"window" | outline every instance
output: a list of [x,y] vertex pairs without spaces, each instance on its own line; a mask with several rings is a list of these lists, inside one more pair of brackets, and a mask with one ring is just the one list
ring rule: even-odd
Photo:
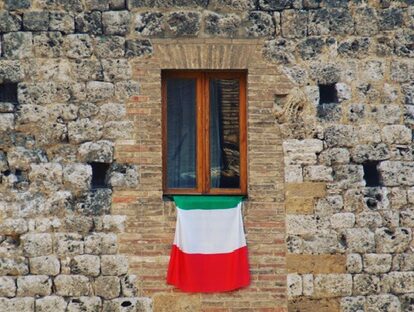
[[162,71],[163,130],[163,186],[164,194],[247,194],[247,180],[246,157],[247,153],[246,136],[246,71]]

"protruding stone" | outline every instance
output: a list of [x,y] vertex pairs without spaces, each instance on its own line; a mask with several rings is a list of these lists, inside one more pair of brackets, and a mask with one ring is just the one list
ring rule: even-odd
[[56,294],[60,296],[87,296],[91,294],[91,289],[89,284],[89,280],[86,276],[80,275],[59,275],[54,279],[54,283],[56,288]]
[[60,264],[59,259],[55,256],[50,255],[52,256],[44,256],[32,258],[30,258],[30,274],[49,275],[54,276],[60,273]]
[[51,294],[52,283],[51,279],[47,276],[43,275],[34,275],[32,276],[25,276],[17,278],[17,296],[29,296],[27,297],[36,296],[47,296]]
[[41,312],[65,312],[66,310],[67,304],[63,297],[56,296],[46,296],[46,297],[38,299],[36,299],[36,311]]
[[106,299],[112,299],[117,298],[120,294],[120,281],[118,277],[114,276],[100,276],[94,280],[94,288],[95,294]]
[[101,256],[101,269],[102,275],[113,275],[118,276],[127,274],[128,270],[128,261],[126,257],[127,256],[119,255],[105,255]]
[[80,274],[88,276],[98,276],[100,273],[100,259],[98,256],[90,255],[78,255],[80,256],[76,256],[70,261],[70,265],[71,273],[74,274]]

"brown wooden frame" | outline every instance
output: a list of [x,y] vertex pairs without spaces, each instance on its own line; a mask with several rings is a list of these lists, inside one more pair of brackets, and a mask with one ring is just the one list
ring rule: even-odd
[[[177,70],[162,71],[162,133],[163,189],[164,195],[185,194],[195,194],[222,195],[226,194],[233,195],[247,195],[247,109],[246,105],[247,71],[227,71],[209,70],[203,71],[187,70],[185,71]],[[196,179],[197,187],[193,189],[183,188],[167,189],[167,107],[166,78],[192,78],[196,79],[196,103],[197,120],[196,124],[197,132],[196,147],[197,174]],[[209,100],[209,78],[227,79],[239,79],[239,123],[240,173],[240,188],[236,189],[222,188],[210,188],[210,131],[209,127],[210,123]]]

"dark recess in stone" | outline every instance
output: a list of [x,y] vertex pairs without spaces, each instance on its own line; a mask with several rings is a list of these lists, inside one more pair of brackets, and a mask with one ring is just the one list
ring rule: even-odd
[[0,102],[6,102],[17,103],[17,83],[2,83],[4,84],[0,84]]
[[108,170],[110,165],[106,163],[91,162],[90,164],[92,168],[92,180],[91,185],[92,189],[106,188],[108,187],[107,182],[107,176]]
[[337,91],[335,87],[335,84],[321,85],[320,83],[319,88],[319,95],[320,99],[319,100],[319,104],[327,104],[338,103],[338,100]]
[[126,301],[122,302],[121,306],[123,307],[127,307],[132,305],[133,304],[129,301]]
[[380,176],[378,170],[377,165],[378,167],[378,162],[374,161],[371,161],[363,163],[364,177],[365,182],[366,180],[366,186],[371,187],[381,186]]

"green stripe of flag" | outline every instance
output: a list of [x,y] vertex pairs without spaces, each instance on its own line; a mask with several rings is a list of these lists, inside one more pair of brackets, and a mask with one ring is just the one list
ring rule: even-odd
[[242,200],[244,196],[209,196],[187,195],[183,196],[172,196],[178,208],[186,210],[199,209],[205,210],[220,209],[224,209],[235,208]]

